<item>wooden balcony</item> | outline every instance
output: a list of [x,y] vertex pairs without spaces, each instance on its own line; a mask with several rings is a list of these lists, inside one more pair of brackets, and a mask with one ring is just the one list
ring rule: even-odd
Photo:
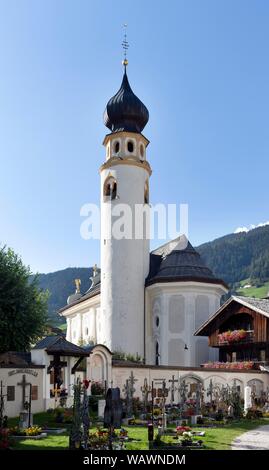
[[254,332],[253,330],[249,331],[248,331],[245,337],[239,340],[230,340],[232,341],[218,339],[217,342],[217,346],[232,346],[246,344],[252,343],[255,341],[255,337]]

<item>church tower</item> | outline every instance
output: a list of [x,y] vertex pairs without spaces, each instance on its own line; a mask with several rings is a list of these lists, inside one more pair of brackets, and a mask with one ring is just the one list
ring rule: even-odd
[[135,213],[143,211],[146,215],[149,211],[149,178],[151,174],[151,169],[146,157],[146,149],[149,142],[142,132],[148,121],[149,115],[147,108],[132,91],[128,79],[126,70],[128,62],[123,60],[124,72],[121,86],[118,92],[108,101],[104,114],[104,124],[111,131],[106,136],[103,143],[105,147],[105,161],[100,168],[101,182],[101,319],[103,342],[112,352],[119,351],[145,357],[145,282],[149,269],[149,238],[146,233],[145,227],[139,230],[135,221]]

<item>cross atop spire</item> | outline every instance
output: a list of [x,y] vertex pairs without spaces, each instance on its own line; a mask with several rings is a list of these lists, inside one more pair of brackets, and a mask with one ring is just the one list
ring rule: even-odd
[[123,66],[124,64],[125,71],[128,64],[127,53],[129,46],[129,44],[127,40],[127,25],[125,22],[123,26],[124,28],[124,38],[122,44],[123,49],[124,53],[124,58],[122,62]]

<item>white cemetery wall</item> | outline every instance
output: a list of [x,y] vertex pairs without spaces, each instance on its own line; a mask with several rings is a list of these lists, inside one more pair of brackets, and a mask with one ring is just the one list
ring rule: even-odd
[[[269,385],[269,373],[258,371],[230,371],[196,368],[189,368],[162,366],[150,366],[136,365],[132,366],[118,365],[113,365],[112,372],[113,386],[120,388],[122,396],[125,383],[132,371],[136,381],[134,385],[135,391],[134,396],[142,398],[141,388],[144,383],[145,377],[149,386],[151,386],[152,380],[161,381],[165,378],[167,387],[171,387],[171,383],[167,382],[171,380],[173,375],[175,380],[184,380],[189,384],[201,381],[206,389],[208,387],[211,379],[214,385],[222,385],[228,384],[232,386],[235,380],[238,387],[240,386],[240,390],[242,398],[244,397],[244,389],[250,380],[260,380],[263,384],[264,391]],[[178,395],[176,391],[175,397],[175,401],[178,402]],[[170,399],[170,392],[167,401],[167,403]],[[161,385],[156,386],[156,388],[161,388]]]
[[[3,384],[3,392],[5,396],[4,401],[4,414],[10,417],[18,417],[23,408],[23,386],[18,384],[22,383],[24,375],[25,377],[26,384],[32,384],[32,403],[31,405],[32,413],[42,412],[45,408],[45,401],[43,397],[43,372],[44,368],[42,366],[36,367],[8,367],[2,366],[0,369],[0,380]],[[25,385],[25,397],[26,401],[29,401],[29,397],[30,385]]]

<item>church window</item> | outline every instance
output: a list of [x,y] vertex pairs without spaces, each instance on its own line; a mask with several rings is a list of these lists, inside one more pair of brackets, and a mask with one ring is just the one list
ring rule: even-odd
[[85,331],[85,335],[88,336],[88,327],[86,327]]
[[112,200],[116,199],[117,195],[117,184],[116,180],[112,177],[110,177],[105,181],[103,194],[106,201],[107,200]]
[[158,315],[155,320],[156,327],[158,328],[160,323]]
[[32,397],[31,395],[32,400],[38,400],[38,386],[36,385],[32,385]]
[[149,189],[148,182],[147,180],[145,184],[144,195],[144,202],[145,204],[149,204]]
[[116,141],[114,144],[114,153],[118,154],[116,153],[118,153],[120,149],[120,145],[119,141]]
[[15,401],[15,386],[7,386],[7,401]]
[[134,145],[132,141],[128,141],[127,146],[128,152],[132,153],[134,150]]
[[155,348],[155,365],[159,365],[160,364],[160,360],[159,345],[158,341],[156,341]]
[[140,155],[141,159],[144,159],[144,153],[145,153],[143,144],[140,144]]

